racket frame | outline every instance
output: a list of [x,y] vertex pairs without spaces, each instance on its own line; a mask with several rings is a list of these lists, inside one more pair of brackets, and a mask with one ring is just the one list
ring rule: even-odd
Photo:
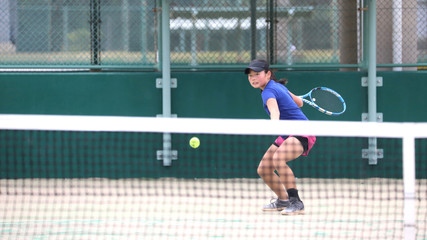
[[[319,111],[327,115],[335,116],[343,114],[346,110],[346,104],[344,100],[340,94],[333,90],[329,88],[325,87],[318,87],[314,88],[307,93],[298,97],[302,99],[303,102],[308,104]],[[343,110],[340,112],[334,112],[328,111],[323,108],[322,108],[319,106],[314,102],[313,101],[311,95],[314,90],[324,90],[329,92],[336,96],[341,102],[343,105]],[[307,98],[308,96],[309,100],[305,98]]]

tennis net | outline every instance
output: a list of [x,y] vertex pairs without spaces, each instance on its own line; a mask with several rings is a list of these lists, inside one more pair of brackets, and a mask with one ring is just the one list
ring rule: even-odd
[[[237,119],[205,119],[74,116],[12,115],[0,115],[0,239],[245,239],[427,239],[427,123],[386,123],[307,121],[280,121]],[[295,175],[299,196],[304,204],[304,215],[282,215],[280,211],[262,211],[263,206],[278,198],[257,174],[258,165],[265,152],[278,135],[315,135],[317,139],[308,156],[302,156],[288,163]],[[199,137],[201,144],[198,148],[190,148],[188,141],[194,136]],[[369,139],[375,139],[375,147]]]

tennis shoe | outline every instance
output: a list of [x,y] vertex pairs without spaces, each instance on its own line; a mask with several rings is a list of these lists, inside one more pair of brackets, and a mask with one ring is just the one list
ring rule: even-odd
[[289,200],[290,204],[287,208],[281,211],[281,214],[284,215],[295,215],[304,214],[304,206],[303,202],[300,199],[292,197]]
[[281,211],[286,208],[290,205],[290,201],[288,200],[283,200],[277,199],[277,200],[263,207],[263,211]]

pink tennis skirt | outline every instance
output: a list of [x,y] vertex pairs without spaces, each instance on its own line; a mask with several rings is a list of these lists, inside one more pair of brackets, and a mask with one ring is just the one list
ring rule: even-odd
[[[316,137],[314,136],[305,135],[301,135],[299,136],[307,138],[308,142],[307,150],[301,154],[303,155],[301,156],[307,156],[309,152],[315,143],[316,141]],[[286,140],[281,136],[279,136],[275,141],[275,143],[279,146]],[[288,136],[290,137],[294,136],[292,135]]]

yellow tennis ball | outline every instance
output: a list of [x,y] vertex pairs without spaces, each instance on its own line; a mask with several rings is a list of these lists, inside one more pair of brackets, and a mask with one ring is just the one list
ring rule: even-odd
[[196,137],[192,137],[189,142],[189,145],[193,148],[198,148],[200,145],[200,140]]

